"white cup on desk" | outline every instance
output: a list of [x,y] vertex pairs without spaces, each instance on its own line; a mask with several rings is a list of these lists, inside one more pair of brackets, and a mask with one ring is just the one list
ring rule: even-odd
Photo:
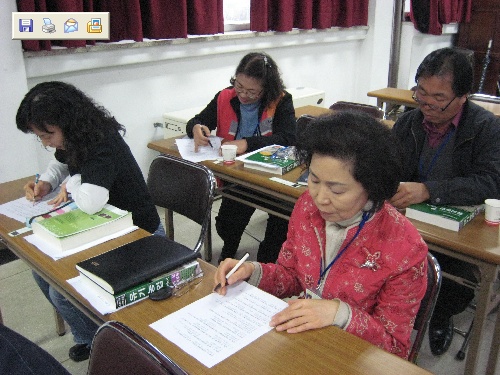
[[497,226],[500,224],[500,200],[496,199],[486,199],[485,202],[485,220],[488,225],[492,225]]
[[236,145],[222,145],[221,148],[222,150],[223,164],[228,165],[234,164],[235,162],[236,157],[237,147]]

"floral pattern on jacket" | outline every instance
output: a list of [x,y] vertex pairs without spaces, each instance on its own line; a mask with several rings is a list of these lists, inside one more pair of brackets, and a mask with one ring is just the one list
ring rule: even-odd
[[[415,318],[427,287],[427,246],[414,226],[390,204],[387,203],[367,222],[357,237],[331,268],[325,278],[322,296],[323,300],[337,298],[349,305],[352,310],[352,317],[344,329],[349,332],[403,358],[407,358],[411,347],[410,338]],[[276,264],[262,264],[262,279],[258,287],[281,298],[297,296],[307,288],[316,288],[319,278],[321,269],[321,255],[326,243],[325,221],[320,214],[307,190],[297,201],[290,220],[287,239],[283,245]],[[357,225],[349,227],[341,248],[345,246],[355,234]]]

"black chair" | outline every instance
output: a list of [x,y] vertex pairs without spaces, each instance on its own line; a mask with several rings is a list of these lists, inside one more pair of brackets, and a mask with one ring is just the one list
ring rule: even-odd
[[427,288],[416,317],[413,329],[417,331],[410,352],[408,359],[411,363],[416,363],[419,351],[429,324],[437,300],[442,278],[441,270],[437,260],[430,252],[427,255],[428,266],[427,273]]
[[188,374],[167,356],[161,352],[145,339],[128,327],[121,323],[116,321],[109,321],[100,326],[93,339],[87,375],[106,375],[110,374],[117,375],[162,375],[166,374],[177,375],[183,375]]
[[211,239],[211,211],[216,184],[215,178],[211,170],[200,164],[169,155],[159,155],[153,161],[150,166],[147,184],[154,204],[165,209],[165,220],[167,237],[174,241],[174,233],[173,212],[182,215],[195,222],[201,226],[199,237],[193,250],[199,252],[203,243],[205,244],[205,260],[210,261],[212,256]]
[[358,111],[366,113],[376,119],[381,120],[385,118],[385,112],[381,108],[376,106],[358,103],[342,101],[338,101],[329,107],[331,110],[340,111]]

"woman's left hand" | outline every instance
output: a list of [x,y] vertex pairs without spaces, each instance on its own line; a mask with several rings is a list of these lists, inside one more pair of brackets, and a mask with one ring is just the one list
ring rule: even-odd
[[59,193],[53,199],[48,202],[46,202],[50,205],[56,206],[60,205],[60,204],[68,201],[69,200],[68,193],[66,187],[66,183],[62,183],[64,184],[61,184],[61,189]]
[[335,300],[311,299],[296,299],[288,301],[289,306],[287,308],[273,316],[270,322],[270,326],[274,327],[278,331],[286,331],[289,333],[297,333],[312,329],[316,329],[332,325],[339,306],[339,302]]

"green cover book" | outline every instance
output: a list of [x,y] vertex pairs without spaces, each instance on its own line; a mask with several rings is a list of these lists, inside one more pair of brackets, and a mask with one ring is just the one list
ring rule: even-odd
[[482,211],[483,207],[482,205],[474,206],[451,206],[445,205],[439,206],[426,203],[412,204],[406,210],[406,216],[409,218],[421,221],[447,229],[455,231],[458,231]]
[[[293,147],[286,147],[278,145],[273,145],[264,147],[250,153],[238,157],[237,160],[243,161],[246,168],[250,168],[281,175],[290,171],[299,165],[299,161],[295,160],[294,149]],[[285,151],[286,149],[288,157],[281,157],[276,154]]]
[[33,233],[54,249],[61,251],[70,250],[130,228],[134,226],[131,213],[120,209],[108,204],[106,204],[102,210],[92,215],[87,214],[79,209],[75,209],[68,212],[45,219],[38,219],[32,223]]

